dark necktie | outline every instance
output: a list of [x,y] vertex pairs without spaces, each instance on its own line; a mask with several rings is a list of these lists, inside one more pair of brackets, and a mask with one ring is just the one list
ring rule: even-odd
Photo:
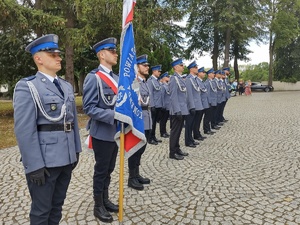
[[62,95],[63,97],[64,95],[64,94],[59,84],[57,79],[54,79],[53,83],[54,83],[57,88]]
[[111,70],[110,73],[109,73],[112,78],[113,76],[113,72]]

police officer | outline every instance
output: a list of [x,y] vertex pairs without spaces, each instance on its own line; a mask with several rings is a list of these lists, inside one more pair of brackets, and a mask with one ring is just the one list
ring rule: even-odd
[[207,109],[209,108],[208,97],[207,89],[206,88],[203,80],[205,76],[205,72],[204,67],[201,67],[198,71],[196,81],[198,83],[201,94],[200,95],[203,108],[203,110],[200,110],[197,116],[197,112],[196,111],[195,122],[193,128],[193,136],[195,140],[198,140],[203,141],[206,137],[201,135],[200,128],[201,121],[202,119],[204,114],[203,124],[204,126],[204,123],[209,123],[208,116],[206,113]]
[[188,155],[188,153],[184,152],[180,149],[179,141],[184,122],[185,116],[189,114],[189,113],[186,101],[187,97],[186,86],[185,82],[181,76],[184,69],[184,66],[181,58],[178,59],[174,60],[171,64],[174,70],[174,75],[170,79],[169,85],[170,89],[170,106],[171,124],[171,128],[169,142],[169,155],[170,159],[181,160],[185,158],[183,157]]
[[166,125],[169,117],[170,101],[170,91],[168,83],[170,79],[168,72],[166,72],[162,74],[159,79],[162,84],[162,95],[163,105],[161,117],[160,122],[160,133],[161,137],[165,138],[169,138],[170,136],[168,132],[167,134]]
[[[90,118],[87,128],[92,139],[92,144],[94,152],[95,161],[93,181],[94,211],[94,216],[104,222],[112,222],[113,219],[109,212],[118,212],[118,205],[113,204],[109,199],[109,187],[111,178],[111,174],[114,170],[115,166],[118,149],[116,142],[114,140],[114,136],[116,132],[116,122],[114,119],[114,110],[117,94],[112,90],[117,87],[118,80],[118,76],[113,73],[112,66],[117,64],[118,55],[116,49],[116,38],[107,38],[95,44],[93,48],[96,53],[100,63],[98,67],[90,72],[85,78],[83,88],[83,110]],[[105,82],[108,78],[111,82]]]
[[227,67],[223,68],[223,73],[224,71],[223,78],[225,85],[226,89],[225,93],[226,99],[226,101],[225,101],[222,113],[222,122],[227,122],[228,120],[224,118],[223,113],[225,107],[228,100],[231,96],[231,94],[230,96],[231,86],[228,78],[230,75],[230,67]]
[[207,120],[209,120],[209,123],[204,123],[204,134],[209,134],[211,135],[215,133],[215,132],[211,130],[213,126],[214,118],[215,113],[217,105],[217,86],[215,82],[213,81],[214,77],[214,69],[212,68],[206,72],[207,76],[207,78],[205,82],[205,86],[207,90],[208,97],[208,101],[210,106],[207,110],[206,113],[208,117]]
[[31,198],[30,225],[37,225],[44,224],[51,225],[58,225],[62,215],[62,208],[71,176],[71,172],[75,167],[79,159],[79,152],[81,152],[81,147],[74,94],[71,84],[55,75],[61,68],[61,60],[58,42],[58,36],[53,34],[48,34],[33,41],[26,47],[26,51],[31,53],[38,70],[35,75],[22,79],[16,84],[13,103],[14,109],[14,123],[15,133],[22,158],[22,162],[25,170],[27,183]]
[[162,99],[162,88],[161,84],[158,79],[161,74],[161,65],[151,66],[152,74],[147,81],[147,84],[149,88],[151,113],[152,119],[152,127],[150,136],[149,141],[148,143],[152,144],[156,144],[163,141],[156,138],[155,131],[156,133],[156,125],[159,121],[160,120],[161,112],[163,104]]
[[187,91],[187,106],[189,110],[189,115],[186,116],[185,133],[185,146],[195,148],[199,143],[200,142],[195,141],[192,134],[194,125],[196,120],[196,116],[198,119],[203,109],[201,98],[201,93],[199,85],[196,79],[197,77],[198,70],[198,66],[194,60],[193,62],[188,65],[189,73],[185,79]]
[[[137,77],[139,84],[139,104],[141,105],[144,124],[144,129],[145,135],[148,141],[151,134],[151,130],[152,122],[150,107],[149,108],[150,100],[150,92],[146,80],[149,75],[149,70],[148,55],[142,55],[137,58],[138,75]],[[128,159],[129,175],[128,182],[128,186],[134,189],[139,190],[144,190],[144,184],[150,184],[150,178],[145,178],[140,175],[139,169],[141,161],[141,157],[144,152],[146,148],[146,145],[144,145]]]
[[221,77],[221,70],[217,70],[216,72],[215,70],[215,75],[214,82],[216,83],[217,89],[217,107],[215,112],[213,125],[212,128],[218,130],[220,129],[220,126],[217,125],[223,125],[219,122],[221,122],[221,114],[223,103],[225,100],[225,95],[223,83]]

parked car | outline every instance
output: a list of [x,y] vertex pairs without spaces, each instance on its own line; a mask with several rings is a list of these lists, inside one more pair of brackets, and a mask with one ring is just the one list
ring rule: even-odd
[[274,87],[270,85],[265,85],[259,82],[250,82],[252,83],[251,86],[251,91],[258,91],[256,90],[260,91],[259,90],[267,92],[275,90],[274,89]]

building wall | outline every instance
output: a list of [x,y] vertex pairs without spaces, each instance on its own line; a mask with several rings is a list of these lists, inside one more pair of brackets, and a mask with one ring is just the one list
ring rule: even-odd
[[[299,80],[297,83],[289,83],[277,81],[273,81],[273,84],[272,84],[274,88],[274,91],[300,91],[300,84]],[[262,84],[266,84],[268,83],[267,81],[263,81]]]

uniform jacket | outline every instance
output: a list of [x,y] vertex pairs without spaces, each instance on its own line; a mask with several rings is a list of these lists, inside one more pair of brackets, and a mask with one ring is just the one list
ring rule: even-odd
[[[187,100],[187,98],[186,85],[184,80],[179,74],[175,73],[174,75],[170,76],[169,86],[170,88],[170,115],[174,115],[181,112],[182,115],[188,115],[189,113],[186,100]],[[176,78],[178,79],[178,83],[177,84]]]
[[206,79],[205,83],[204,83],[207,89],[208,97],[208,99],[210,106],[217,106],[217,87],[216,83],[212,80],[208,79]]
[[162,85],[163,89],[162,94],[163,98],[162,96],[163,102],[163,108],[167,109],[165,110],[170,110],[170,89],[168,83],[163,83]]
[[223,88],[222,84],[220,80],[216,78],[214,78],[212,82],[215,82],[217,89],[217,103],[220,104],[222,102]]
[[[83,110],[90,118],[87,128],[91,136],[99,140],[114,142],[114,137],[116,133],[116,123],[114,119],[114,105],[111,106],[106,104],[101,96],[99,85],[95,73],[99,70],[92,70],[86,77],[84,81],[83,88]],[[106,100],[111,103],[115,95],[111,88],[103,81],[102,82],[103,93]],[[113,79],[118,83],[119,77],[113,73]],[[101,65],[97,68],[101,71],[105,72]]]
[[[152,123],[151,112],[149,108],[149,104],[151,100],[150,94],[149,93],[149,89],[147,84],[143,79],[139,78],[138,77],[138,81],[140,85],[139,92],[141,100],[140,99],[140,103],[142,107],[142,108],[144,107],[148,108],[149,109],[142,109],[143,120],[144,122],[144,130],[150,130],[152,127]],[[147,104],[147,99],[149,99],[149,101]]]
[[209,107],[208,91],[204,83],[201,79],[197,77],[196,80],[200,88],[201,94],[201,99],[204,110],[205,109],[209,108],[210,106]]
[[223,87],[222,92],[222,96],[221,101],[223,102],[227,100],[226,95],[227,91],[228,93],[226,85],[223,79],[220,79],[220,83],[222,84],[222,89]]
[[226,99],[229,99],[231,96],[229,90],[230,92],[231,86],[229,82],[227,76],[224,80],[224,81],[226,85]]
[[152,75],[147,81],[148,89],[149,87],[150,101],[150,107],[161,108],[163,107],[162,92],[162,86],[160,82]]
[[185,79],[187,90],[187,106],[189,110],[192,109],[194,109],[198,111],[204,109],[202,104],[200,87],[199,86],[198,82],[196,80],[197,77],[190,74]]
[[[59,77],[59,82],[64,94],[64,98],[53,83],[45,76],[38,71],[35,76],[23,79],[18,82],[15,87],[13,104],[14,108],[14,125],[15,133],[22,158],[23,165],[25,169],[26,174],[44,167],[58,167],[68,165],[77,161],[76,154],[82,151],[77,118],[77,113],[74,96],[73,88],[68,82],[60,78]],[[66,122],[74,122],[74,128],[70,132],[60,131],[37,131],[37,125],[48,124],[64,124],[64,118],[57,122],[48,121],[33,100],[27,81],[30,81],[36,88],[41,101],[41,104],[49,116],[53,118],[59,117],[62,106],[65,102],[66,108]]]

